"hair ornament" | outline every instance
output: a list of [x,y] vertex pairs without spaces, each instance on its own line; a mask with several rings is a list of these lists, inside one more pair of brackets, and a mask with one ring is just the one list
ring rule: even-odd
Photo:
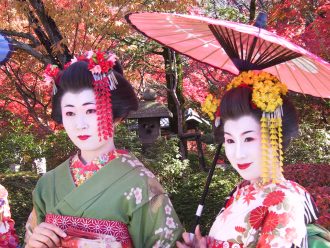
[[[64,70],[68,68],[72,64],[78,61],[86,61],[88,64],[88,68],[93,75],[95,81],[98,81],[104,78],[108,78],[109,82],[109,86],[110,90],[116,89],[116,85],[118,84],[117,80],[113,72],[113,68],[117,60],[117,56],[113,53],[107,52],[103,52],[99,50],[97,51],[90,50],[83,54],[78,56],[79,57],[74,56],[69,62],[64,65]],[[61,70],[57,65],[52,64],[48,64],[44,72],[44,82],[48,85],[53,83],[55,89],[56,87],[55,81],[58,75]],[[57,92],[53,90],[54,94]]]
[[55,95],[57,91],[57,89],[55,81],[60,70],[57,65],[48,64],[45,70],[44,71],[44,81],[46,85],[51,85],[52,83],[53,89],[53,95]]
[[210,93],[210,94],[207,95],[204,102],[201,104],[202,108],[201,110],[209,116],[210,120],[214,120],[215,116],[215,114],[220,103],[220,101],[217,97]]
[[221,122],[221,119],[220,108],[219,106],[215,114],[215,122],[214,123],[216,128],[220,126]]
[[252,103],[256,105],[256,107],[260,109],[264,112],[274,112],[276,108],[282,106],[283,103],[282,96],[286,95],[288,91],[287,86],[279,81],[278,78],[269,73],[262,71],[244,71],[232,80],[230,84],[227,85],[227,90],[238,87],[251,87],[253,91],[252,96]]
[[279,179],[282,171],[283,163],[282,130],[282,121],[283,111],[282,107],[283,103],[283,97],[287,94],[288,90],[286,85],[279,81],[279,79],[271,74],[263,71],[245,71],[233,79],[227,87],[227,90],[238,87],[247,87],[251,88],[252,92],[251,107],[262,110],[262,116],[260,120],[261,132],[262,165],[262,173],[261,177],[263,183],[271,182],[276,183]]

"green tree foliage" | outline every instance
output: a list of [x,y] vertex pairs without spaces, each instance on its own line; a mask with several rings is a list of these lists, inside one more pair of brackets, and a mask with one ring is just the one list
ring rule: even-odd
[[330,101],[309,96],[305,96],[301,94],[291,93],[290,97],[297,110],[299,121],[299,135],[297,138],[293,139],[288,149],[285,153],[285,163],[290,164],[300,163],[321,164],[330,164],[329,148],[330,146],[330,118],[329,120],[330,112]]
[[19,118],[15,120],[10,120],[8,126],[0,130],[0,171],[8,171],[9,165],[13,163],[20,164],[22,170],[32,170],[34,163],[34,159],[45,157],[47,162],[47,170],[54,168],[66,159],[67,159],[70,154],[75,151],[75,147],[69,139],[64,131],[62,130],[44,136],[38,137],[35,132],[34,126],[30,125],[26,126]]
[[37,140],[35,136],[31,131],[32,126],[25,126],[21,120],[17,119],[18,120],[10,120],[10,126],[0,132],[0,171],[5,171],[9,169],[9,165],[13,163],[19,164],[24,166],[31,165],[34,158],[40,157],[41,151],[37,144]]

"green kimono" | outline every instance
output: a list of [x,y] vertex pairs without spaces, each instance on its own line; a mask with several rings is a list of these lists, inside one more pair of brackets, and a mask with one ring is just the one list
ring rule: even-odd
[[169,198],[153,174],[139,161],[131,154],[124,154],[111,161],[90,178],[78,187],[76,187],[71,176],[69,166],[69,159],[53,170],[45,174],[38,182],[33,194],[33,201],[39,223],[44,221],[46,214],[53,214],[118,221],[125,223],[128,228],[134,247],[138,248],[159,247],[173,247],[176,241],[181,235],[182,231],[182,227]]

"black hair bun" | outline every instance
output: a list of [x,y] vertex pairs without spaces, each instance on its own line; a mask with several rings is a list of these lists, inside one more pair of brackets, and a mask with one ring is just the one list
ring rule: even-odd
[[119,62],[117,59],[113,68],[113,70],[114,70],[123,76],[123,69],[120,62]]

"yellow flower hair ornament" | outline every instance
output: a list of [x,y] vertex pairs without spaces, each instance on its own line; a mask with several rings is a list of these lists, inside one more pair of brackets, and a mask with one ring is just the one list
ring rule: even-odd
[[227,85],[227,90],[233,89],[232,88],[248,86],[252,88],[252,102],[260,109],[264,112],[274,112],[276,108],[281,107],[283,103],[281,95],[282,96],[286,95],[288,91],[287,86],[279,81],[278,78],[269,73],[261,71],[247,71],[243,72],[232,80],[230,84]]
[[220,100],[216,98],[212,93],[208,94],[205,100],[202,104],[202,108],[201,110],[209,116],[210,120],[214,121],[214,114],[217,110],[218,107],[220,103]]

